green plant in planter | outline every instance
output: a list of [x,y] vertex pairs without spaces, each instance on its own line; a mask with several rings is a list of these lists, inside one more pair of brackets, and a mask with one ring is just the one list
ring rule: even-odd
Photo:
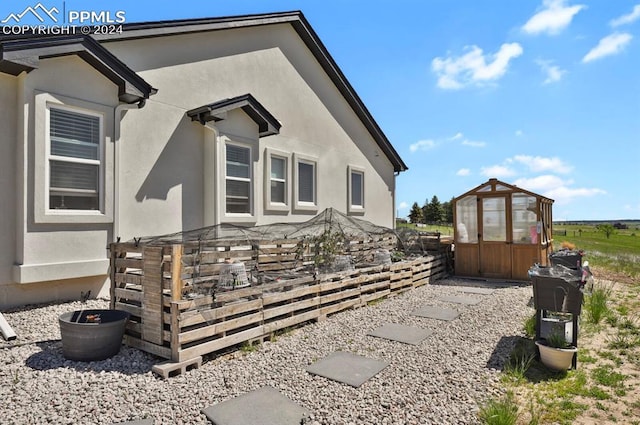
[[554,348],[565,349],[570,348],[573,346],[567,342],[565,336],[561,333],[555,332],[546,337],[546,341],[548,346]]
[[557,371],[561,371],[569,369],[577,352],[577,348],[568,343],[563,333],[558,333],[556,332],[549,335],[543,342],[539,341],[535,342],[539,350],[541,362],[548,368]]

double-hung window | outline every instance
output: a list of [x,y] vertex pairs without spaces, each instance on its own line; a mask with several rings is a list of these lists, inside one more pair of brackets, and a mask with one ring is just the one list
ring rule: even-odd
[[101,191],[102,159],[102,116],[73,110],[51,106],[49,110],[48,191],[48,210],[100,210],[102,197]]
[[270,148],[265,148],[265,170],[264,191],[265,211],[289,211],[290,202],[289,169],[290,169],[289,160],[290,154]]
[[226,173],[225,177],[226,187],[225,203],[226,213],[231,214],[251,214],[252,200],[251,150],[249,147],[228,143],[226,145]]
[[270,202],[273,204],[286,204],[286,159],[278,156],[272,156],[270,159],[271,164],[270,165],[271,169],[270,176]]
[[363,169],[349,165],[348,170],[348,211],[351,213],[363,213],[365,208],[365,174]]

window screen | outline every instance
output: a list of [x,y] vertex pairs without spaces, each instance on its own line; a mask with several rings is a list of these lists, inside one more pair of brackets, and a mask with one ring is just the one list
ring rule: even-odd
[[285,188],[286,186],[286,160],[283,158],[275,157],[271,157],[271,177],[270,175],[271,194],[270,199],[272,203],[285,203],[286,192]]
[[364,207],[363,184],[363,174],[359,172],[351,172],[351,205],[359,207]]
[[49,123],[50,129],[49,182],[49,209],[58,209],[99,210],[100,160],[100,129],[101,121],[99,117],[50,107]]
[[315,190],[314,186],[315,182],[314,173],[314,165],[309,163],[299,162],[298,165],[298,201],[301,202],[315,203]]
[[226,146],[226,213],[239,213],[246,214],[251,213],[251,186],[250,163],[250,149],[245,147],[228,144]]

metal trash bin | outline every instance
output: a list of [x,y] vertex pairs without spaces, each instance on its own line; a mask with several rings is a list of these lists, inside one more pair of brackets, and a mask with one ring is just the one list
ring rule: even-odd
[[[583,273],[581,268],[574,269],[560,265],[554,265],[550,267],[542,267],[535,264],[529,271],[533,289],[534,308],[536,309],[536,341],[549,336],[548,334],[543,335],[543,331],[550,332],[558,331],[558,326],[547,326],[553,324],[547,323],[543,327],[543,320],[551,321],[546,316],[547,312],[571,314],[571,329],[568,328],[569,323],[558,324],[565,337],[570,336],[566,341],[577,348],[578,322],[582,307],[583,299]],[[572,368],[577,368],[577,353],[572,360]]]
[[[540,274],[531,275],[531,279],[533,288],[534,306],[535,310],[547,310],[555,312],[576,314],[574,315],[580,315],[583,301],[583,293],[580,288],[581,278],[581,272],[579,276],[573,274],[559,273],[553,276],[553,270],[559,266],[550,268],[542,268]],[[548,269],[552,270],[546,271]]]
[[583,254],[582,251],[571,250],[567,249],[563,249],[550,253],[549,255],[550,264],[553,266],[557,265],[561,265],[573,269],[580,269],[582,265],[582,258]]

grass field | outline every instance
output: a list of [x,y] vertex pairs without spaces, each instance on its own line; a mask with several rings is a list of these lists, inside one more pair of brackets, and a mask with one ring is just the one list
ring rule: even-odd
[[584,224],[580,225],[556,223],[554,227],[554,248],[559,249],[562,242],[568,242],[575,245],[576,249],[584,251],[584,259],[591,265],[611,270],[635,278],[640,277],[640,230],[637,225],[624,229],[616,230],[608,239],[604,233],[597,230],[595,225]]

